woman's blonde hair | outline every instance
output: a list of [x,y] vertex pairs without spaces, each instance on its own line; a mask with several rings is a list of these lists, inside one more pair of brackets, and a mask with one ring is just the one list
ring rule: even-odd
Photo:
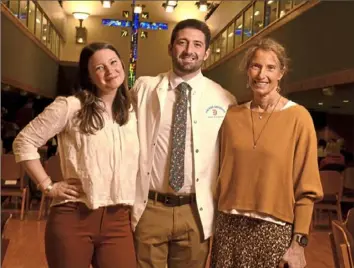
[[251,45],[251,46],[246,52],[241,62],[240,67],[241,70],[247,72],[247,71],[254,56],[257,50],[271,51],[275,53],[280,63],[281,70],[285,73],[284,74],[288,71],[289,67],[289,59],[286,53],[285,49],[281,44],[270,38],[264,38],[259,40],[255,43]]

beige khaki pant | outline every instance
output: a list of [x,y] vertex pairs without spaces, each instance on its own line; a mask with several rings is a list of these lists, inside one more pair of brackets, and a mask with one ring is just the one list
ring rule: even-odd
[[149,200],[146,208],[136,228],[134,235],[138,267],[141,268],[167,268],[205,268],[209,251],[209,239],[204,241],[202,229],[197,210],[195,204],[172,207],[168,207],[157,201]]

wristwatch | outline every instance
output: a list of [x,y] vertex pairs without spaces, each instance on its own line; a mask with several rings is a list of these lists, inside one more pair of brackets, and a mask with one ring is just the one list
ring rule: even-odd
[[53,183],[50,183],[43,191],[43,192],[45,195],[49,194],[53,187]]
[[294,240],[300,245],[300,246],[305,247],[308,245],[308,236],[303,234],[294,234],[293,239]]

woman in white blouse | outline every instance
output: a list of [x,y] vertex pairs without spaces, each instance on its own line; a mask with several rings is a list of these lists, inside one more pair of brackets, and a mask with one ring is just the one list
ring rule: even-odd
[[[126,80],[124,69],[117,50],[111,45],[104,43],[93,43],[82,49],[79,65],[79,88],[75,96],[59,97],[22,130],[14,142],[14,151],[17,161],[21,163],[43,193],[54,199],[47,223],[45,237],[46,257],[50,268],[68,268],[89,267],[90,263],[95,267],[105,268],[116,267],[136,267],[135,255],[130,220],[130,210],[135,198],[135,187],[138,164],[139,146],[135,113]],[[38,149],[55,135],[58,135],[58,148],[64,181],[53,183],[41,164]]]

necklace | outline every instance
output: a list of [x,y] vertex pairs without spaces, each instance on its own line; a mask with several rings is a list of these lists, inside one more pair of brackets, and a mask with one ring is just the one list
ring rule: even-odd
[[[262,134],[262,133],[266,126],[275,109],[279,102],[282,97],[283,96],[280,96],[277,101],[271,112],[263,126],[259,134],[257,139],[255,138],[254,123],[253,119],[252,110],[250,106],[250,112],[252,125],[253,143],[253,149],[256,149],[257,144]],[[261,120],[261,115],[260,118]],[[267,106],[268,108],[268,105]],[[263,113],[262,114],[263,116]]]
[[263,118],[263,114],[268,110],[269,104],[268,104],[265,109],[261,114],[259,111],[259,116],[258,116],[260,120]]

